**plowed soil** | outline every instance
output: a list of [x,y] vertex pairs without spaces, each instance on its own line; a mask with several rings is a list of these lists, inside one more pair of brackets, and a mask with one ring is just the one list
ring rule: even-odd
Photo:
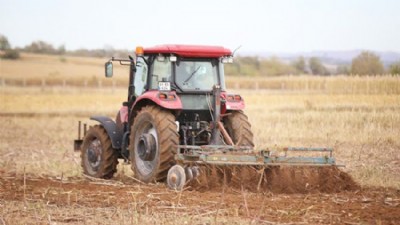
[[[362,188],[353,183],[345,180],[350,178],[337,170],[320,171],[319,179],[325,182],[328,177],[337,177],[335,181],[325,183],[322,188],[312,188],[316,183],[308,185],[311,189],[304,188],[297,190],[285,188],[285,184],[293,188],[286,178],[278,178],[286,182],[274,182],[269,186],[261,183],[262,188],[258,190],[252,189],[238,183],[231,177],[230,186],[218,185],[210,186],[195,184],[190,184],[183,192],[177,192],[170,190],[163,184],[141,184],[127,177],[119,177],[109,181],[88,179],[39,177],[27,174],[23,176],[4,174],[0,177],[0,206],[2,210],[0,220],[3,224],[28,223],[36,224],[41,223],[73,224],[92,223],[110,224],[114,223],[123,224],[163,223],[176,224],[211,224],[215,223],[240,224],[251,222],[257,224],[398,224],[400,220],[400,190],[380,188]],[[279,179],[274,176],[286,173],[293,177],[292,170],[280,169],[276,171],[266,171],[263,179]],[[334,187],[339,180],[340,190]],[[302,176],[308,176],[305,171]],[[318,181],[318,185],[324,184]],[[257,178],[256,187],[259,182]]]
[[229,167],[214,167],[202,168],[201,175],[195,180],[191,184],[195,190],[204,191],[214,190],[219,191],[224,188],[231,188],[253,192],[271,192],[277,194],[282,193],[286,194],[299,193],[304,193],[304,194],[317,192],[326,193],[336,193],[342,191],[354,191],[360,188],[347,173],[345,173],[336,167],[275,167],[265,168],[235,166]]

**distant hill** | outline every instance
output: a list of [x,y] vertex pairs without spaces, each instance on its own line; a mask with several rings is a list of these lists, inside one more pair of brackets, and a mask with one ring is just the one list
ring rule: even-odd
[[[239,52],[238,55],[245,56],[258,56],[264,58],[266,58],[274,56],[280,58],[285,61],[291,61],[301,56],[306,58],[315,57],[319,57],[324,64],[336,65],[351,64],[353,58],[360,54],[363,50],[358,50],[333,51],[313,51],[309,52],[289,53],[260,52]],[[371,51],[378,55],[385,66],[386,67],[395,62],[400,61],[400,52],[382,51]]]

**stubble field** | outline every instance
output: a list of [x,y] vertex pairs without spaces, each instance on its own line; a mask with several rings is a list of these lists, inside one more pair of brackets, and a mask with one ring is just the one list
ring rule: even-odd
[[[169,191],[163,183],[146,185],[135,181],[129,165],[120,162],[116,176],[110,181],[90,179],[81,175],[79,153],[72,152],[73,142],[77,135],[77,120],[95,124],[87,119],[90,115],[101,114],[114,117],[126,95],[126,89],[120,86],[126,78],[119,78],[118,85],[104,86],[106,81],[79,86],[66,83],[30,82],[48,77],[82,79],[90,79],[95,74],[102,80],[102,65],[98,66],[98,60],[88,60],[80,64],[69,58],[62,61],[55,57],[48,57],[40,63],[36,56],[27,56],[20,61],[21,67],[10,61],[0,61],[0,78],[14,79],[14,83],[0,83],[0,223],[7,224],[165,224],[276,224],[396,224],[400,219],[400,97],[400,77],[337,78],[289,77],[265,79],[259,79],[259,89],[235,89],[247,83],[251,85],[258,79],[246,80],[242,77],[238,86],[233,78],[228,78],[228,90],[242,94],[246,102],[246,112],[250,120],[258,149],[280,146],[330,146],[335,148],[335,156],[338,162],[347,166],[340,170],[346,172],[359,184],[359,188],[337,192],[311,191],[307,193],[291,193],[268,191],[250,191],[246,189],[224,187],[207,190],[187,189],[182,192]],[[352,83],[352,91],[330,91],[333,85],[346,86]],[[275,83],[281,84],[275,89],[266,89],[262,87]],[[42,68],[51,68],[55,71],[49,72]],[[80,67],[87,75],[81,75]],[[34,68],[29,65],[40,65]]]

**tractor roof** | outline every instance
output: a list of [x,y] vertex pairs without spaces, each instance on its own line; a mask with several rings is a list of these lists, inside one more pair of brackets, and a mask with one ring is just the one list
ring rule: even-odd
[[191,45],[159,45],[152,47],[144,48],[144,54],[175,54],[184,57],[194,57],[209,58],[209,57],[213,58],[217,58],[225,56],[229,56],[233,53],[228,49],[220,46],[213,46]]

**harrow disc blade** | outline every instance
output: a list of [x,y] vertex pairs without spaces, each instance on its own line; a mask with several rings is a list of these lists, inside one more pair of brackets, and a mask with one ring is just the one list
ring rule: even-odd
[[178,165],[175,165],[169,169],[167,177],[167,184],[169,188],[174,190],[181,191],[183,188],[186,182],[186,175],[185,170],[182,166]]

